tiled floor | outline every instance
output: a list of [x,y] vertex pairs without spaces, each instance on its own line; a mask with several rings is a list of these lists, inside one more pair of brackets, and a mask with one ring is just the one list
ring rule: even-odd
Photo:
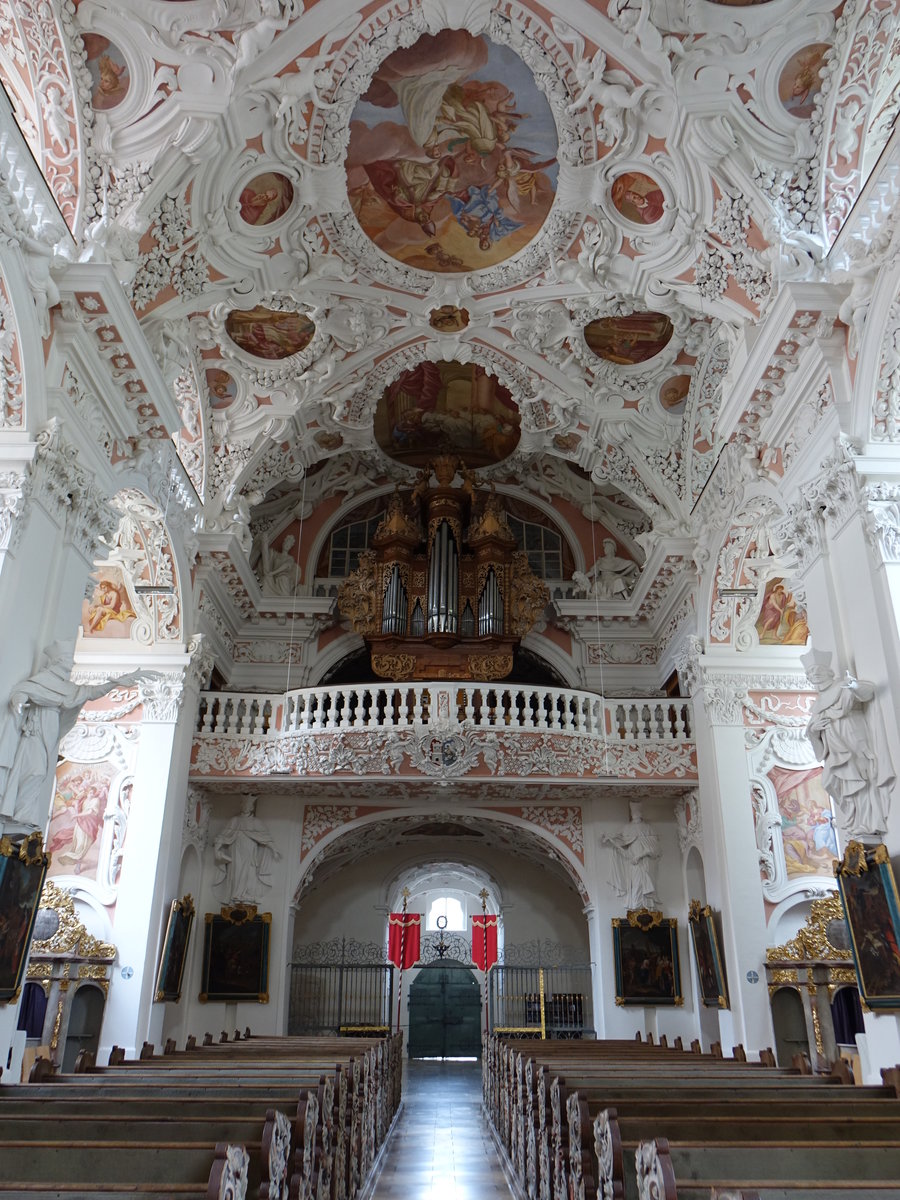
[[414,1060],[408,1063],[403,1084],[404,1106],[385,1155],[384,1164],[371,1200],[510,1200],[511,1192],[506,1182],[496,1150],[481,1109],[481,1064]]

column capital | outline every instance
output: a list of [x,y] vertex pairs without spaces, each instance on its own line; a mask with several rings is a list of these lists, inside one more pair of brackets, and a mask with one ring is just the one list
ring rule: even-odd
[[184,668],[170,673],[155,673],[144,677],[138,681],[139,695],[143,708],[143,721],[147,723],[175,723],[178,718],[184,696],[186,670]]

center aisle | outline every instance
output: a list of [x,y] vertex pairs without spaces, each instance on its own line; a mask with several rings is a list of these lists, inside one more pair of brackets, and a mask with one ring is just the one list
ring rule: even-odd
[[372,1194],[374,1200],[509,1200],[511,1193],[481,1107],[481,1063],[411,1060],[406,1065],[403,1086],[403,1109],[387,1150],[384,1164]]

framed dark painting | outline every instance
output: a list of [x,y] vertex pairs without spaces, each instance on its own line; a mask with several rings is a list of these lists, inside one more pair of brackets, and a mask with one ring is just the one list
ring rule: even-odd
[[271,913],[258,914],[253,905],[223,906],[219,914],[207,913],[205,917],[205,932],[200,1002],[249,1002],[268,1003],[268,965]]
[[178,1002],[181,994],[183,977],[187,956],[187,952],[195,911],[191,895],[187,894],[181,899],[172,901],[165,933],[157,976],[155,998],[157,1002],[167,1001]]
[[847,846],[843,860],[833,864],[848,926],[861,999],[872,1009],[900,1009],[900,899],[895,878],[886,846],[866,847],[852,840]]
[[50,857],[44,850],[41,833],[36,833],[19,841],[6,836],[0,838],[0,1003],[11,1003],[17,1000],[21,989],[35,919]]
[[699,901],[691,900],[689,912],[689,922],[698,975],[700,997],[704,1006],[727,1009],[729,1005],[724,972],[713,913],[709,905],[701,906]]
[[626,918],[614,918],[612,922],[616,981],[616,1005],[646,1005],[679,1006],[683,1004],[677,938],[677,919],[664,917],[661,912],[644,909],[629,911]]

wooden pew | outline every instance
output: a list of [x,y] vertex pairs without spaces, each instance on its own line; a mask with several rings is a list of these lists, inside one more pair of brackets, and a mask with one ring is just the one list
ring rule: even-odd
[[[96,1173],[112,1177],[120,1168],[118,1145],[127,1143],[139,1151],[134,1161],[148,1171],[151,1151],[163,1156],[174,1172],[187,1170],[190,1151],[199,1151],[201,1137],[240,1138],[250,1152],[245,1174],[253,1195],[282,1195],[287,1189],[299,1200],[349,1200],[363,1185],[398,1105],[402,1054],[400,1039],[255,1039],[246,1037],[214,1044],[177,1051],[169,1043],[160,1057],[147,1045],[136,1062],[124,1062],[119,1054],[110,1055],[116,1065],[37,1084],[5,1089],[0,1097],[0,1160],[27,1173],[22,1156],[30,1156],[33,1172],[57,1173],[64,1154],[93,1160]],[[108,1125],[112,1136],[96,1144],[96,1128]],[[42,1182],[28,1177],[20,1181],[29,1193]],[[189,1186],[195,1186],[197,1164],[193,1158]],[[0,1196],[11,1189],[0,1181]],[[170,1179],[162,1193],[181,1180]]]

